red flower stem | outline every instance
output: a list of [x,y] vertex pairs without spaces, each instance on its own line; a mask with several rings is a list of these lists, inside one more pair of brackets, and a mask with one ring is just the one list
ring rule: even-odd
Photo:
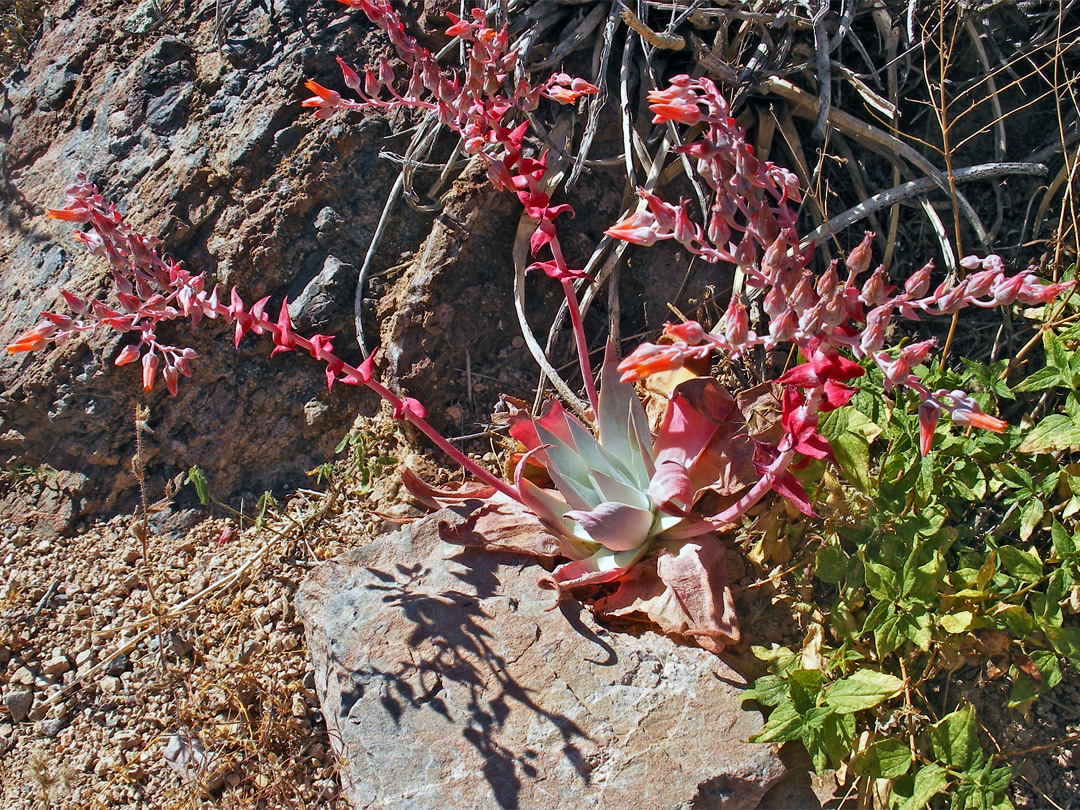
[[444,452],[478,479],[520,504],[521,499],[515,488],[504,482],[476,463],[447,440],[424,419],[410,409],[402,407],[400,398],[376,381],[372,380],[365,383],[366,386],[388,402],[397,410],[403,413],[402,418],[415,426]]
[[[566,297],[578,355],[579,363],[589,401],[595,418],[599,416],[598,396],[588,355],[588,348],[582,319],[573,283],[570,278],[562,277],[561,283]],[[567,266],[557,237],[553,237],[549,245],[558,267],[562,270],[567,270]]]
[[[264,315],[254,326],[273,335],[277,344],[281,345],[286,339],[291,341],[295,347],[303,349],[332,366],[338,366],[342,381],[352,385],[360,382],[389,403],[400,417],[414,425],[451,458],[477,478],[515,501],[521,500],[515,488],[496,477],[470,459],[441,435],[422,417],[405,406],[401,398],[374,380],[365,380],[365,374],[359,369],[345,362],[330,352],[323,350],[316,355],[316,347],[311,341],[291,331],[283,337],[284,329]],[[224,305],[219,304],[215,310],[229,323],[236,319]]]
[[582,320],[575,292],[572,281],[564,278],[561,283],[567,300],[571,322],[573,328],[581,372],[584,379],[588,397],[595,417],[599,414],[598,396],[588,356],[588,349]]
[[735,503],[722,512],[708,519],[689,525],[682,529],[677,528],[665,533],[664,537],[674,539],[686,539],[722,529],[733,524],[738,520],[772,490],[775,478],[789,467],[796,454],[794,443],[789,437],[785,437],[784,443],[789,444],[764,472],[759,480]]

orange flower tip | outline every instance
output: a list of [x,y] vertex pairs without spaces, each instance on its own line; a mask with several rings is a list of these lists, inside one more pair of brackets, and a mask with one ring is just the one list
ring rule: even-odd
[[46,213],[49,218],[68,221],[77,222],[83,221],[84,217],[81,213],[65,209],[47,209]]
[[973,426],[1000,434],[1004,433],[1009,424],[1001,419],[984,414],[973,414],[970,418],[970,422]]

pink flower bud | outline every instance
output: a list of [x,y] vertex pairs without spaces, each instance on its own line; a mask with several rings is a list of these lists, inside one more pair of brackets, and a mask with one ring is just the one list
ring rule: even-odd
[[877,306],[885,296],[885,290],[887,274],[883,265],[879,265],[878,267],[862,287],[861,296],[863,302],[870,306]]
[[178,391],[178,373],[177,369],[174,365],[168,364],[163,370],[162,375],[166,383],[167,388],[171,396],[176,396]]
[[737,349],[745,344],[748,338],[748,318],[746,308],[739,295],[734,295],[729,304],[726,315],[725,335],[733,348]]
[[932,447],[936,426],[938,422],[941,410],[940,406],[934,400],[926,400],[919,406],[918,413],[920,436],[920,449],[921,455],[926,456]]
[[800,278],[794,289],[788,296],[788,300],[791,307],[798,312],[803,312],[807,310],[816,303],[816,296],[811,283],[811,276],[809,272],[804,272]]
[[778,342],[790,342],[794,337],[796,329],[798,325],[798,320],[793,310],[787,309],[771,321],[769,329],[771,336]]
[[362,81],[358,73],[346,64],[339,56],[335,58],[342,71],[345,85],[354,91],[359,93],[361,89]]
[[839,263],[838,260],[833,260],[830,264],[825,273],[820,276],[816,285],[816,293],[821,298],[826,298],[830,297],[836,292],[839,281],[837,269]]
[[364,81],[364,91],[370,98],[375,99],[380,95],[382,89],[373,71],[370,68],[365,70]]
[[65,290],[61,289],[61,294],[69,308],[77,315],[81,315],[86,312],[87,302],[83,299]]
[[931,349],[937,344],[937,338],[929,338],[929,339],[911,344],[902,348],[899,355],[909,367],[915,367],[922,363]]
[[685,246],[690,247],[696,241],[700,241],[700,230],[691,221],[686,211],[686,204],[684,201],[676,210],[674,229],[673,234],[676,241]]
[[858,343],[864,354],[878,351],[885,343],[885,331],[891,318],[892,308],[887,305],[883,305],[870,310],[866,315],[866,325],[863,329],[863,333]]
[[864,273],[869,267],[872,256],[872,241],[875,233],[867,231],[862,241],[855,249],[853,249],[847,258],[846,265],[853,277]]
[[139,359],[140,353],[138,345],[130,344],[123,348],[117,357],[114,361],[115,366],[122,366]]
[[997,271],[992,269],[987,269],[970,275],[967,279],[967,295],[969,299],[974,299],[981,298],[989,293],[992,289],[995,283],[1001,274]]
[[385,57],[379,59],[378,73],[379,81],[388,88],[392,88],[395,78],[395,74]]
[[755,241],[751,235],[747,232],[736,248],[735,255],[736,262],[740,268],[748,268],[754,266],[757,260],[757,253]]
[[765,297],[763,304],[763,310],[770,318],[775,319],[787,309],[787,302],[781,289],[777,286],[771,286]]
[[934,265],[932,259],[922,267],[905,282],[905,293],[913,299],[923,298],[928,291],[931,279],[931,275]]
[[690,345],[698,345],[706,340],[706,333],[702,326],[696,321],[690,320],[678,324],[666,323],[664,326],[664,335]]

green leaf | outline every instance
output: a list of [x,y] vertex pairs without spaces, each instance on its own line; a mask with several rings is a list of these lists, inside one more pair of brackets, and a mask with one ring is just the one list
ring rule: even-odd
[[870,474],[870,444],[883,432],[879,426],[854,407],[845,407],[833,411],[822,419],[821,428],[823,434],[832,447],[837,461],[849,481],[860,491],[866,493],[871,491],[873,484]]
[[858,775],[874,778],[897,779],[905,775],[912,765],[912,755],[908,746],[897,739],[889,738],[876,741],[859,754],[851,763],[853,771]]
[[835,682],[825,689],[825,703],[835,709],[838,714],[846,714],[871,708],[898,694],[903,687],[903,680],[888,674],[867,669],[860,669],[849,677]]
[[960,770],[971,770],[973,766],[980,765],[984,755],[977,736],[974,707],[969,704],[945,717],[931,727],[931,736],[935,753],[939,759]]
[[1043,343],[1047,364],[1050,367],[1064,371],[1070,370],[1069,353],[1059,339],[1049,328],[1042,332]]
[[784,702],[774,709],[762,731],[750,738],[750,742],[758,743],[783,742],[802,738],[805,724],[803,716],[799,714],[790,702]]
[[1051,690],[1061,681],[1062,675],[1057,656],[1052,651],[1034,651],[1030,657],[1039,675],[1038,679],[1033,679],[1030,675],[1015,665],[1012,669],[1013,684],[1008,699],[1008,707],[1018,709],[1025,715],[1034,698]]
[[839,546],[823,546],[816,554],[815,575],[823,581],[830,583],[840,583],[844,578],[848,569],[848,557]]
[[874,562],[865,562],[865,575],[866,583],[872,595],[879,599],[886,600],[895,599],[899,594],[899,584],[897,572],[886,565]]
[[1021,512],[1020,538],[1024,541],[1028,540],[1035,529],[1041,523],[1045,510],[1043,502],[1037,498],[1032,498],[1024,507]]
[[1011,389],[1015,393],[1042,390],[1060,385],[1062,382],[1060,370],[1050,367],[1046,367],[1038,370]]
[[951,634],[956,634],[963,633],[971,628],[974,619],[974,615],[971,611],[963,610],[951,614],[947,614],[940,617],[939,622],[940,626],[947,632]]
[[1050,643],[1058,653],[1067,659],[1074,669],[1080,671],[1080,628],[1072,627],[1066,628],[1050,627],[1043,627],[1043,631]]
[[905,776],[898,780],[894,788],[891,804],[892,810],[926,810],[932,798],[945,790],[949,781],[948,775],[945,768],[935,763],[931,763],[920,768],[913,777]]
[[1080,447],[1080,427],[1069,416],[1061,414],[1050,414],[1032,429],[1018,449],[1018,452],[1032,454],[1051,453]]
[[765,675],[757,679],[752,687],[742,692],[739,700],[743,702],[754,700],[765,706],[778,706],[788,695],[788,682],[776,675]]
[[1051,535],[1054,548],[1058,555],[1064,558],[1070,557],[1076,553],[1077,549],[1075,538],[1067,533],[1065,528],[1058,520],[1054,519],[1051,528]]
[[1038,582],[1042,578],[1043,568],[1041,560],[1033,553],[1021,550],[1013,546],[1001,546],[998,550],[998,555],[1002,565],[1008,573],[1024,582],[1031,583]]
[[202,505],[206,506],[210,504],[210,499],[208,483],[204,473],[198,466],[193,466],[188,470],[186,482],[191,483],[194,487]]

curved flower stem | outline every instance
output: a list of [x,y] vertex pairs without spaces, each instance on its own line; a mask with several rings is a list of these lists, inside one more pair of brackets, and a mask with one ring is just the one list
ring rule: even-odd
[[771,491],[776,476],[786,471],[794,459],[796,453],[793,442],[788,435],[780,446],[789,445],[786,449],[782,449],[777,457],[764,472],[759,480],[735,503],[722,512],[708,519],[663,533],[663,539],[686,539],[719,530],[734,523]]
[[[598,418],[599,411],[598,396],[588,355],[588,347],[585,335],[583,323],[572,278],[565,274],[561,279],[562,288],[566,297],[578,355],[580,369],[582,374],[588,398],[594,414],[594,419]],[[567,265],[557,236],[554,236],[549,245],[556,263],[560,270],[567,272]]]
[[415,426],[444,452],[478,479],[494,488],[511,499],[520,503],[521,498],[516,489],[498,478],[472,460],[448,441],[423,418],[413,411],[403,406],[402,400],[378,382],[372,380],[365,383],[368,388],[390,403],[397,413],[402,413],[401,418]]
[[588,356],[588,349],[581,315],[575,291],[571,280],[565,279],[561,282],[568,303],[569,313],[574,333],[580,368],[584,380],[588,398],[594,414],[594,418],[598,418],[599,411],[598,396]]

